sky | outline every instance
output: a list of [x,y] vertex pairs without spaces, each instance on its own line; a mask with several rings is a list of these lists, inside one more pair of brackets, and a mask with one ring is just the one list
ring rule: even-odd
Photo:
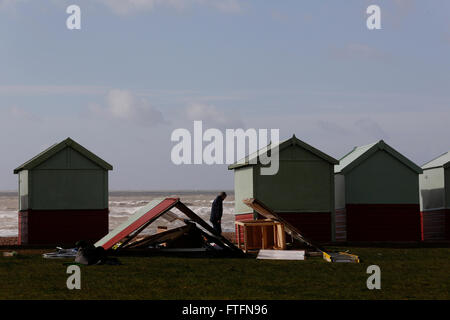
[[[224,165],[174,165],[170,156],[175,143],[169,139],[176,128],[193,130],[193,120],[202,120],[206,128],[280,129],[280,138],[285,139],[293,135],[336,158],[342,157],[354,147],[382,139],[420,166],[450,149],[450,2],[445,0],[424,1],[404,0],[303,1],[235,0],[41,0],[0,0],[0,190],[16,190],[18,177],[12,173],[15,168],[47,147],[69,136],[114,166],[110,176],[110,190],[229,190],[233,188],[233,173]],[[81,30],[68,30],[66,7],[76,3],[81,9]],[[366,25],[368,5],[377,4],[381,10],[381,30],[369,30]]]

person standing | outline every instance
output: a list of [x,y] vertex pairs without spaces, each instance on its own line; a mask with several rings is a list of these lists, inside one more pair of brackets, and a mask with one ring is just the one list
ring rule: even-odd
[[221,225],[221,220],[223,213],[223,201],[227,196],[226,192],[221,192],[215,199],[212,204],[210,220],[212,224],[214,229],[218,234],[222,234]]

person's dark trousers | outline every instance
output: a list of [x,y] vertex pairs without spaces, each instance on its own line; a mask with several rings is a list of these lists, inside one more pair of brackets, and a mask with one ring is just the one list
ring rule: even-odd
[[213,221],[212,220],[212,224],[215,231],[220,235],[221,235],[222,231],[221,227],[221,223]]

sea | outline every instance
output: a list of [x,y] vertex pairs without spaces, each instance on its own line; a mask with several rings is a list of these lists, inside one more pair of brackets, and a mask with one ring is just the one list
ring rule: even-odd
[[[208,223],[210,215],[212,202],[219,192],[201,191],[111,191],[109,198],[109,229],[112,230],[126,220],[131,215],[154,199],[162,199],[168,197],[177,197],[193,211]],[[14,192],[0,192],[0,237],[16,237],[18,234],[18,195]],[[223,204],[222,230],[225,232],[234,232],[234,194],[231,192],[227,192],[228,195]],[[163,216],[144,230],[142,234],[150,234],[155,232],[158,226],[169,229],[183,225],[180,220],[170,221]],[[176,209],[170,211],[181,218],[188,218]]]

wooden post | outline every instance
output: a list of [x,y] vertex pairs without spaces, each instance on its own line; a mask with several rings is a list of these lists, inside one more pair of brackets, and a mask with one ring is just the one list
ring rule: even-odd
[[274,249],[277,249],[279,247],[277,241],[277,225],[275,222],[273,226],[273,231]]
[[237,226],[237,240],[238,248],[241,248],[240,233],[240,226],[239,224],[235,225]]
[[262,234],[262,248],[265,249],[267,248],[267,234],[265,226],[261,226]]
[[244,229],[244,252],[247,253],[247,241],[248,243],[247,234],[247,229],[244,225],[243,231]]

